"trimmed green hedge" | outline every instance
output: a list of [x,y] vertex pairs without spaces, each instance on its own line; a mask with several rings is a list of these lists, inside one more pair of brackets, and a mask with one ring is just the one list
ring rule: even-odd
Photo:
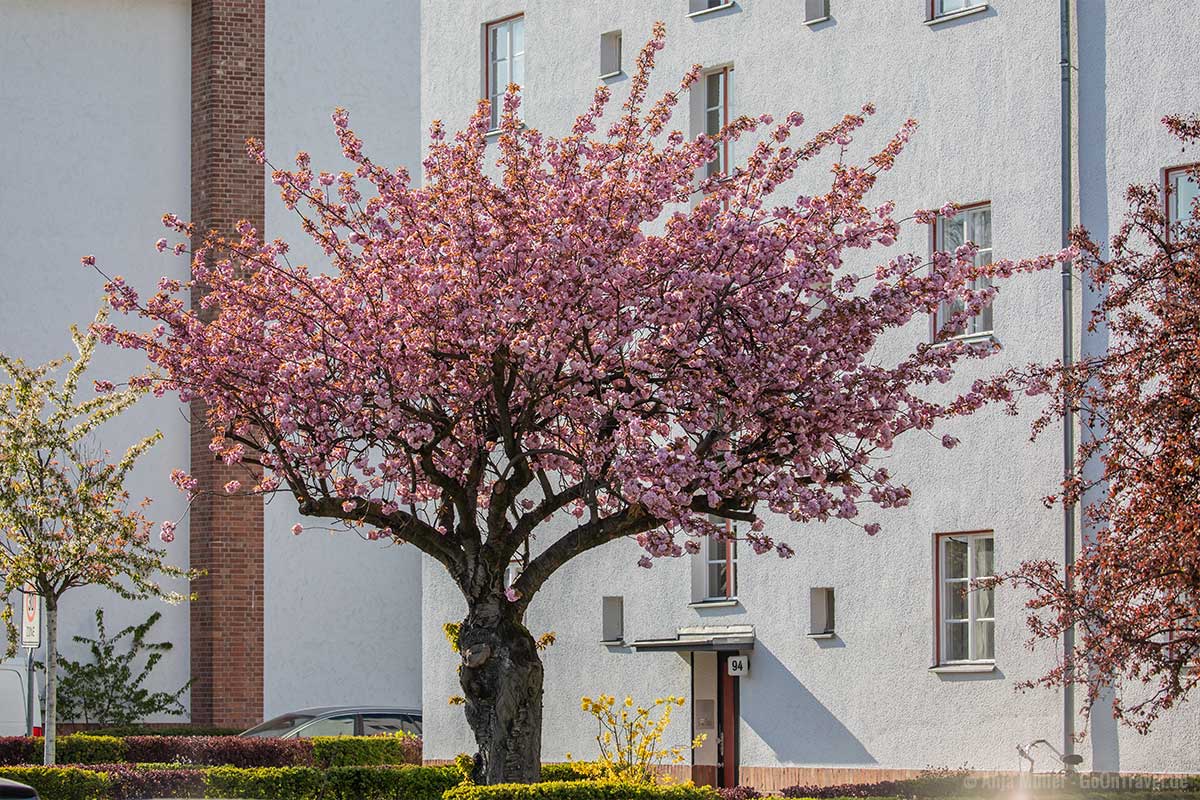
[[444,800],[718,800],[719,796],[713,788],[705,786],[681,785],[657,786],[610,781],[552,781],[530,784],[506,784],[484,785],[462,784],[445,791]]
[[589,778],[579,770],[575,765],[568,763],[555,763],[551,764],[543,764],[541,768],[541,781],[545,782],[554,781],[575,781],[586,780]]
[[411,764],[420,762],[420,739],[406,734],[354,737],[315,737],[311,738],[313,758],[317,766],[328,767]]
[[260,767],[256,768],[212,767],[205,770],[204,784],[206,797],[239,798],[257,798],[261,800],[316,800],[324,783],[322,771],[311,767]]
[[0,767],[0,777],[26,784],[34,788],[43,800],[106,800],[109,796],[110,781],[106,773],[87,770],[75,767],[55,767],[35,766],[13,767]]

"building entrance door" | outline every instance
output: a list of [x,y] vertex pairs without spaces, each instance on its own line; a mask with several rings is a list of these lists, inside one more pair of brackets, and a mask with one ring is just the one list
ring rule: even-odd
[[738,781],[738,729],[739,725],[738,684],[740,679],[729,675],[727,665],[728,654],[701,651],[692,653],[692,737],[705,736],[703,743],[693,751],[694,780],[698,783],[727,787],[736,786]]

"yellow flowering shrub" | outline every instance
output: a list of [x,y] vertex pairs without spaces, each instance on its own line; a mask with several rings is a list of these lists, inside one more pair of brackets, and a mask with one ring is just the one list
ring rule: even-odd
[[599,759],[591,762],[576,762],[568,752],[567,758],[581,773],[594,780],[617,780],[630,783],[645,784],[665,783],[670,779],[658,769],[665,764],[684,764],[688,750],[699,747],[705,739],[703,735],[696,737],[689,746],[664,746],[663,738],[674,708],[683,706],[684,697],[669,696],[655,699],[651,706],[636,706],[631,696],[626,696],[623,702],[618,702],[615,696],[602,694],[594,698],[582,697],[581,708],[595,719],[598,729],[596,740],[600,751]]

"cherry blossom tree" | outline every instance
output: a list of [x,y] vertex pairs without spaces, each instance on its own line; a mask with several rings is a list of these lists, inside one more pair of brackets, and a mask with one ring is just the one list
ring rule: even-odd
[[[1185,204],[1175,220],[1159,187],[1133,185],[1127,190],[1128,214],[1106,251],[1080,228],[1072,236],[1082,255],[1080,266],[1101,299],[1089,318],[1089,332],[1107,338],[1107,350],[1064,369],[1061,363],[1036,366],[1009,376],[1052,399],[1033,430],[1037,435],[1069,406],[1081,417],[1082,429],[1075,470],[1051,502],[1083,503],[1089,532],[1067,582],[1060,564],[1045,560],[1027,563],[1007,578],[1034,589],[1028,621],[1033,640],[1059,638],[1070,625],[1080,631],[1076,653],[1030,686],[1076,683],[1086,687],[1086,712],[1108,694],[1114,716],[1144,733],[1163,712],[1185,698],[1200,681],[1200,396],[1200,206]],[[1200,118],[1169,117],[1163,121],[1186,145],[1200,141]],[[1200,182],[1200,169],[1191,169],[1187,179]]]
[[[868,208],[865,197],[916,129],[911,121],[861,166],[846,161],[847,146],[873,110],[870,106],[793,145],[802,116],[738,118],[714,138],[668,130],[673,108],[701,74],[695,66],[676,88],[650,103],[647,85],[665,34],[660,24],[638,58],[628,97],[608,124],[609,90],[602,86],[568,133],[556,139],[521,124],[517,86],[509,87],[493,142],[486,101],[453,138],[434,123],[421,185],[369,159],[341,109],[332,118],[351,170],[315,173],[306,154],[272,177],[332,268],[321,272],[291,262],[287,243],[263,240],[248,222],[234,239],[210,233],[194,254],[190,284],[164,279],[157,293],[144,298],[118,278],[107,279],[109,302],[158,326],[150,333],[100,326],[104,339],[144,351],[183,400],[204,401],[216,456],[264,467],[262,480],[240,491],[289,493],[303,515],[337,521],[374,539],[410,543],[442,564],[467,602],[458,638],[466,717],[477,739],[476,778],[484,782],[536,780],[540,758],[543,667],[523,616],[546,581],[570,559],[619,539],[634,539],[645,549],[640,563],[696,552],[704,536],[727,536],[723,519],[743,521],[749,547],[787,557],[793,549],[763,532],[767,511],[798,521],[859,520],[864,506],[902,507],[910,491],[871,459],[909,431],[930,434],[938,421],[1008,397],[1003,387],[952,394],[944,386],[959,361],[987,356],[989,347],[922,341],[927,319],[942,303],[963,302],[953,326],[990,303],[996,289],[970,290],[974,278],[1047,268],[1057,256],[976,267],[972,245],[928,259],[901,253],[870,267],[866,251],[894,245],[902,223],[888,202]],[[822,193],[783,196],[800,163],[834,152],[831,185]],[[725,141],[757,139],[737,169],[709,177],[704,169]],[[871,354],[877,340],[912,323],[910,350],[887,364]],[[518,579],[506,588],[504,572],[516,554],[529,552]],[[189,309],[187,291],[200,292],[211,319]],[[916,213],[917,224],[955,213],[949,208]],[[186,237],[197,232],[170,214],[166,225]],[[180,473],[177,483],[194,493],[197,483]],[[260,143],[250,153],[267,163]]]
[[[107,382],[96,383],[97,395],[77,401],[77,391],[97,345],[96,335],[85,335],[71,327],[77,355],[34,367],[0,353],[0,366],[8,380],[0,385],[0,584],[5,598],[31,589],[43,600],[46,617],[46,663],[45,764],[55,763],[58,672],[57,624],[60,599],[70,589],[90,585],[102,586],[125,598],[160,597],[175,603],[185,596],[162,588],[155,576],[188,577],[192,574],[164,562],[165,552],[151,544],[151,523],[143,514],[149,499],[131,507],[125,480],[138,458],[162,437],[157,431],[131,446],[119,460],[111,460],[109,451],[100,451],[92,436],[98,428],[127,409],[150,389],[146,378],[120,391]],[[2,614],[8,636],[7,657],[13,657],[19,640],[10,605],[4,602]],[[52,374],[69,363],[61,384]],[[104,326],[107,313],[102,309],[93,324]]]

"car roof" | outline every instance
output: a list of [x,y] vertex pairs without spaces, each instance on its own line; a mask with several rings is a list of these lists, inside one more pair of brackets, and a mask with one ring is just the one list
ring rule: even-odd
[[339,713],[397,713],[421,715],[421,711],[417,709],[392,706],[323,706],[302,709],[286,712],[276,716],[282,716],[286,714],[297,714],[310,715],[315,717],[326,716]]

